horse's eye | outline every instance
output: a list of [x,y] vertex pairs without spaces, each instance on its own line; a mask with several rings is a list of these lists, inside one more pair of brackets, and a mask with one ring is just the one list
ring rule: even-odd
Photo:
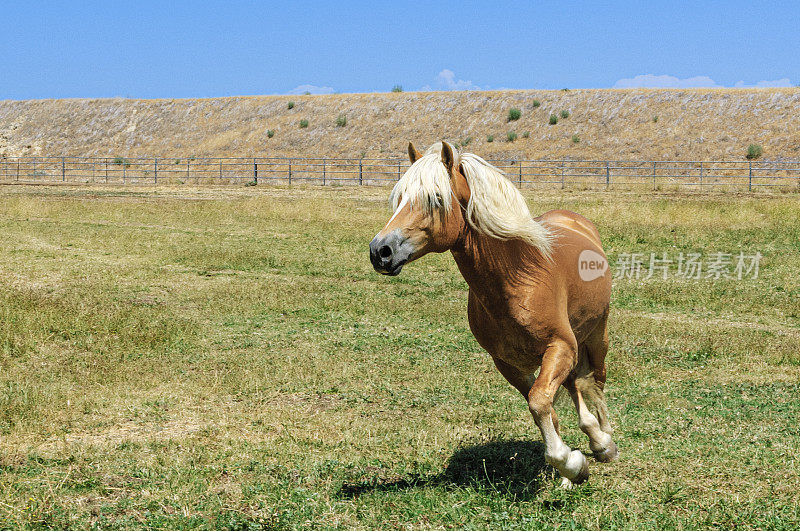
[[436,200],[438,205],[443,205],[443,197],[441,194],[437,193],[435,196]]

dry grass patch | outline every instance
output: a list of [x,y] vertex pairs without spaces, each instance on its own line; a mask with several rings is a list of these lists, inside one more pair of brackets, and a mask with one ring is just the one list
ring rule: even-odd
[[[0,109],[0,155],[89,155],[131,158],[137,156],[185,157],[189,156],[382,157],[403,157],[409,140],[422,147],[443,139],[476,138],[470,149],[488,158],[636,160],[744,160],[750,144],[759,146],[766,157],[778,160],[800,158],[799,90],[795,88],[772,89],[632,89],[620,90],[419,92],[299,96],[295,102],[287,102],[285,96],[266,96],[172,100],[133,100],[129,99],[2,101]],[[506,131],[511,118],[518,130],[531,132],[525,143],[491,142],[487,137]],[[563,129],[547,125],[551,115],[582,135],[580,144],[562,143]],[[314,117],[307,129],[301,129],[298,122]],[[347,128],[336,125],[340,116],[347,116]]]

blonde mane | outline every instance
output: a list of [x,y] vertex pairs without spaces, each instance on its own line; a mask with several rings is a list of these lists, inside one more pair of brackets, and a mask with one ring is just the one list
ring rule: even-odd
[[[459,153],[455,147],[449,144],[454,153],[454,167],[461,167],[472,195],[466,208],[466,219],[471,228],[485,235],[502,240],[519,239],[538,249],[546,257],[550,256],[552,245],[552,235],[546,227],[533,219],[523,196],[503,172],[476,155],[469,153]],[[417,205],[429,212],[442,207],[449,213],[452,207],[452,189],[447,169],[441,159],[442,142],[438,142],[429,147],[422,156],[414,162],[393,188],[390,199],[394,211],[402,200],[408,200],[412,208]]]

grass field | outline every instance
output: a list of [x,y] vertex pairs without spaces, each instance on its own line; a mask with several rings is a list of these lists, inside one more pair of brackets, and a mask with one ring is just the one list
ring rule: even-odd
[[[568,207],[596,221],[612,260],[630,252],[759,252],[763,255],[757,280],[618,280],[613,293],[608,394],[621,460],[608,465],[590,461],[591,480],[573,491],[561,491],[553,471],[543,463],[541,440],[522,399],[501,377],[471,336],[466,320],[466,287],[449,255],[428,256],[391,279],[372,272],[366,246],[389,216],[384,188],[152,188],[2,187],[0,197],[0,526],[223,527],[501,528],[722,527],[794,528],[800,524],[800,399],[800,203],[797,196],[638,194],[622,192],[538,192],[528,196],[533,212]],[[569,403],[559,405],[563,435],[568,445],[589,451]]]

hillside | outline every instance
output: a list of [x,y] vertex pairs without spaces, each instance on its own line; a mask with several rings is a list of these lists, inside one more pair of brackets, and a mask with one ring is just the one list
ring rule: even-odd
[[[410,139],[421,147],[443,138],[460,143],[470,139],[468,149],[484,156],[497,158],[676,159],[741,160],[750,142],[763,145],[765,159],[800,159],[800,89],[696,89],[676,90],[632,89],[612,90],[438,92],[239,97],[171,100],[91,99],[0,101],[0,156],[41,155],[133,156],[214,156],[375,157],[402,156]],[[518,121],[507,122],[508,112],[513,107],[522,111]],[[347,124],[340,128],[335,122],[340,115],[346,116]],[[550,114],[559,114],[557,125],[548,124]],[[507,140],[509,130],[519,135],[514,143]],[[300,120],[309,120],[308,128],[300,128]],[[571,114],[567,119],[559,118],[564,109]]]

